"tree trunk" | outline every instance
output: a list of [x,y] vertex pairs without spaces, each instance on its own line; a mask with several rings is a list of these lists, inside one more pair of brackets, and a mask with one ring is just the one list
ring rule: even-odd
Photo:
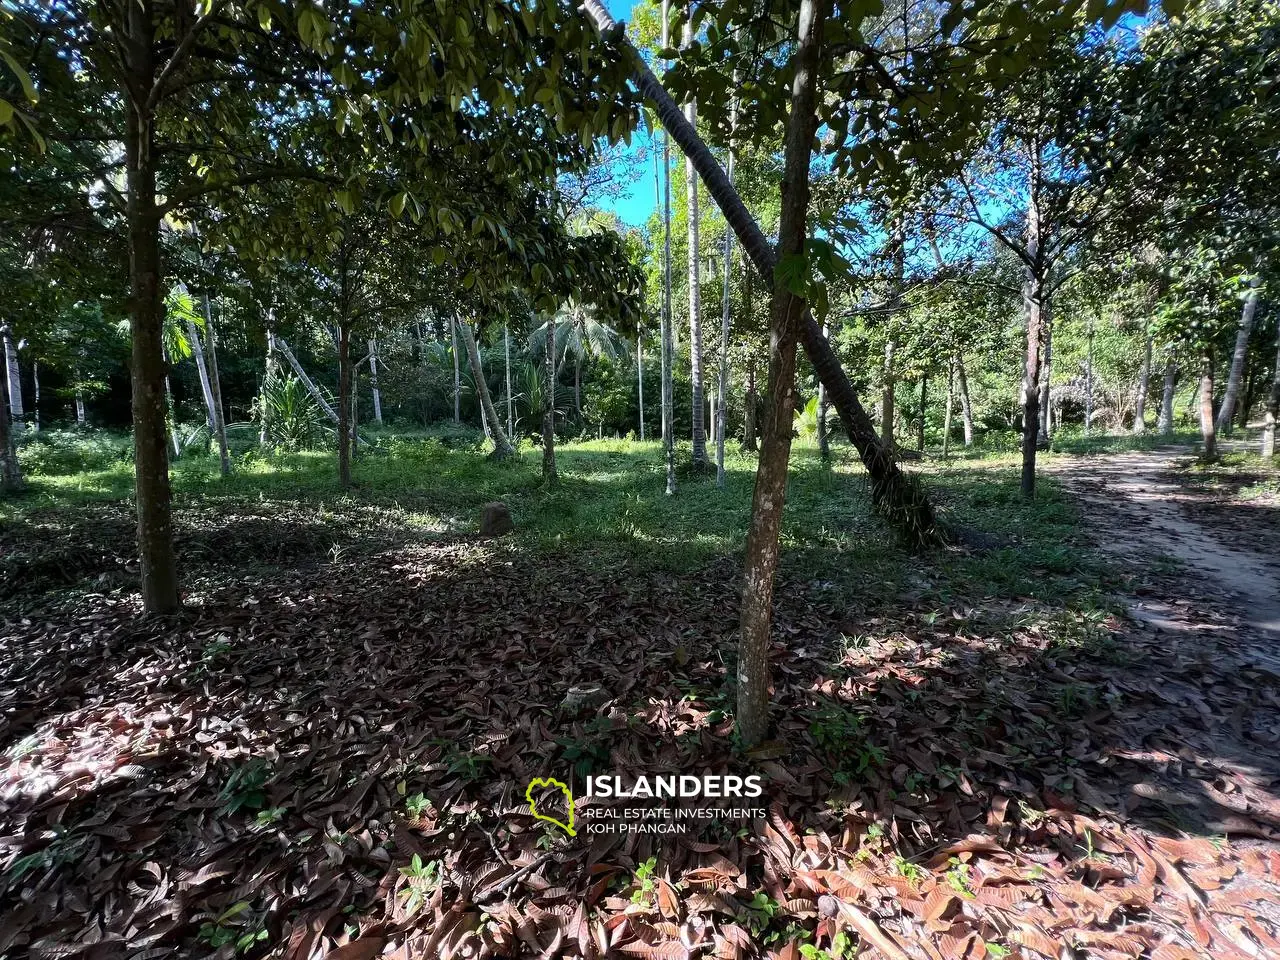
[[7,376],[4,382],[0,382],[0,494],[9,494],[19,492],[23,486],[21,472],[13,442],[12,421],[9,412],[7,381]]
[[368,339],[369,352],[370,384],[375,422],[379,425],[383,424],[383,419],[377,367],[378,361],[377,344],[375,339]]
[[548,334],[545,352],[545,362],[546,386],[544,392],[543,417],[542,429],[543,443],[542,473],[544,484],[551,486],[558,484],[558,476],[555,449],[555,426],[554,422],[556,375],[555,362],[555,316],[553,312],[548,315]]
[[638,329],[636,356],[639,411],[639,441],[644,442],[646,438],[644,401],[643,354],[643,331]]
[[504,335],[504,371],[506,391],[507,434],[509,439],[514,443],[515,439],[515,432],[510,351],[510,334],[508,325],[504,325],[503,329]]
[[753,358],[749,363],[747,384],[744,401],[744,431],[743,450],[750,452],[758,452],[758,420],[757,415],[759,400],[757,392],[755,362]]
[[217,353],[216,329],[213,322],[209,298],[207,292],[203,295],[203,303],[206,322],[206,336],[207,342],[206,359],[214,422],[213,428],[219,454],[221,476],[226,477],[231,475],[231,468],[220,380],[220,370]]
[[[272,311],[268,310],[266,341],[267,346],[264,367],[263,385],[275,374],[277,367],[275,359],[275,336],[273,330],[273,318]],[[268,440],[268,424],[264,409],[260,408],[257,413],[260,419],[259,434],[259,449],[266,449]]]
[[1140,370],[1133,428],[1133,434],[1142,434],[1146,432],[1145,413],[1146,400],[1149,390],[1150,376],[1152,363],[1153,343],[1152,334],[1148,333],[1145,342],[1143,361]]
[[886,342],[884,354],[883,377],[880,411],[880,441],[886,450],[893,451],[895,447],[894,430],[895,406],[895,377],[893,364],[895,347],[894,341],[891,339]]
[[925,434],[926,426],[925,419],[928,396],[928,380],[927,376],[922,376],[920,392],[920,407],[917,426],[918,426],[917,448],[922,454],[925,448]]
[[[668,497],[674,495],[676,490],[674,450],[674,361],[672,295],[671,216],[670,127],[664,124],[663,152],[663,259],[664,283],[661,322],[661,381],[662,435],[665,465],[665,492]],[[662,0],[661,12],[661,44],[664,50],[669,47],[669,0]],[[684,116],[668,96],[667,107],[684,122]],[[601,5],[598,9],[612,23],[608,14]],[[635,62],[642,62],[636,53]]]
[[285,340],[277,335],[272,335],[270,342],[285,358],[296,376],[329,419],[336,425],[340,422],[338,414],[302,367]]
[[1091,433],[1093,412],[1093,358],[1094,328],[1091,321],[1087,331],[1085,417],[1084,432],[1087,437]]
[[1040,406],[1041,416],[1037,441],[1040,446],[1047,448],[1052,430],[1051,380],[1052,364],[1052,319],[1046,309],[1043,314],[1043,325],[1044,345],[1040,387]]
[[1173,433],[1173,413],[1175,390],[1178,368],[1171,352],[1166,359],[1161,407],[1158,418],[1157,429],[1162,434],[1167,435]]
[[[458,344],[457,325],[459,321],[456,317],[451,320],[452,352],[454,375],[454,422],[456,426],[461,423],[460,406],[461,391],[460,360],[458,353]],[[549,352],[552,347],[548,347]]]
[[960,402],[964,435],[964,444],[966,448],[971,447],[974,441],[974,423],[968,386],[967,375],[962,354],[956,357],[956,368],[960,397]]
[[[580,352],[575,354],[574,377],[574,391],[575,409],[577,420],[581,426],[584,422],[583,413],[581,403],[581,375],[582,353]],[[585,342],[583,347],[585,350]]]
[[[731,287],[733,247],[731,230],[726,225],[723,249],[724,266],[723,273],[722,306],[720,348],[716,395],[716,414],[714,420],[716,459],[717,487],[723,488],[725,484],[725,461],[726,407],[729,371],[729,342],[731,327]],[[730,116],[730,144],[727,165],[727,177],[732,184],[734,161],[732,142],[733,130],[736,125],[736,101],[731,101]]]
[[198,329],[194,321],[188,319],[186,323],[187,333],[197,365],[198,377],[206,409],[206,423],[212,436],[215,432],[214,413],[214,404],[208,374],[203,346],[198,334]]
[[1255,273],[1250,279],[1248,292],[1244,301],[1226,387],[1217,417],[1216,430],[1228,435],[1232,432],[1233,419],[1247,357],[1249,341],[1259,298],[1260,277]]
[[1039,152],[1037,147],[1032,162],[1031,184],[1027,215],[1027,251],[1030,262],[1024,272],[1024,310],[1026,318],[1026,339],[1023,390],[1023,427],[1021,493],[1028,499],[1034,497],[1036,476],[1035,469],[1039,427],[1040,403],[1040,373],[1041,343],[1045,309],[1045,281],[1041,251],[1041,221],[1036,187],[1039,171]]
[[[875,428],[832,349],[808,309],[800,320],[799,339],[819,379],[826,384],[829,397],[871,478],[872,501],[887,519],[913,540],[931,543],[939,533],[931,504],[918,480],[903,473],[875,434]],[[626,44],[635,83],[643,96],[652,103],[661,122],[689,158],[761,276],[772,285],[777,255],[714,157],[634,47]],[[584,9],[601,31],[613,32],[618,27],[601,0],[584,0]]]
[[[752,516],[744,558],[744,576],[738,668],[737,729],[743,747],[752,747],[767,735],[769,722],[769,646],[773,595],[792,434],[797,331],[806,303],[776,279],[771,307],[769,400],[753,497]],[[831,0],[801,0],[790,114],[787,124],[778,253],[779,258],[801,254],[806,236],[811,146],[816,130],[817,73],[824,20],[831,13]]]
[[1277,421],[1280,416],[1280,327],[1277,329],[1277,352],[1272,381],[1269,393],[1264,421],[1261,455],[1265,458],[1272,458],[1275,454],[1275,438]]
[[[692,460],[695,466],[705,466],[708,462],[706,447],[705,406],[706,401],[703,368],[703,347],[700,286],[700,219],[698,177],[692,160],[686,159],[685,167],[688,235],[688,278],[692,413]],[[696,129],[697,103],[695,98],[690,98],[685,104],[685,117],[690,126]],[[684,27],[683,44],[687,48],[692,42],[692,24],[687,20]]]
[[161,215],[156,203],[156,159],[154,155],[154,115],[146,104],[155,80],[155,33],[149,5],[127,4],[122,42],[126,58],[123,97],[125,111],[126,213],[130,253],[131,403],[132,407],[141,588],[144,609],[149,615],[175,611],[181,605],[173,544],[166,413],[166,373],[162,337],[164,312],[161,293],[160,230]]
[[948,366],[946,405],[944,416],[944,425],[942,455],[944,460],[948,458],[953,418],[955,379],[955,364],[954,357]]
[[1216,434],[1216,427],[1213,408],[1214,380],[1214,361],[1212,348],[1206,348],[1202,360],[1203,365],[1200,385],[1199,406],[1203,446],[1202,457],[1205,461],[1212,461],[1217,459]]
[[338,419],[337,424],[338,472],[340,487],[349,488],[352,482],[351,459],[351,444],[352,418],[351,392],[352,369],[350,354],[350,325],[345,319],[339,323],[338,343],[339,378],[337,403]]
[[82,427],[86,426],[87,419],[85,403],[83,391],[77,387],[75,394],[74,401],[77,426]]
[[493,459],[502,460],[514,455],[515,451],[502,427],[493,404],[488,386],[483,374],[479,352],[473,333],[468,323],[461,322],[456,325],[460,331],[468,356],[473,377],[476,383],[484,419],[490,430],[494,444]]
[[37,433],[41,429],[40,410],[40,372],[38,360],[33,359],[32,363],[33,389],[32,416],[34,429]]
[[25,418],[18,351],[10,328],[7,324],[0,328],[0,336],[3,340],[11,422],[20,424]]

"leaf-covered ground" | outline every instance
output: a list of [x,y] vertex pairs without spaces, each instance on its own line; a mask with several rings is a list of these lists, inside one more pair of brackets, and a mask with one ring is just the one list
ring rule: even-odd
[[[368,521],[363,549],[328,550],[329,534],[295,513],[245,527],[251,509],[223,504],[190,523],[206,531],[207,555],[186,547],[193,588],[183,614],[168,621],[142,620],[131,586],[88,570],[66,575],[80,593],[26,591],[6,604],[0,628],[0,955],[43,957],[279,956],[292,957],[757,957],[1257,957],[1280,956],[1280,682],[1220,601],[1176,568],[1110,568],[1111,586],[1183,603],[1194,623],[1176,636],[1120,617],[1077,561],[1079,540],[1055,548],[1029,533],[990,553],[907,558],[886,546],[883,566],[860,561],[838,577],[839,557],[793,554],[779,592],[774,653],[776,739],[745,757],[732,742],[732,661],[738,601],[736,559],[722,557],[677,574],[583,543],[557,549],[398,533]],[[523,791],[533,777],[589,773],[759,773],[766,777],[767,818],[700,827],[691,836],[566,834],[532,818]],[[36,515],[22,521],[73,556],[77,536],[111,558],[128,556],[127,513],[104,505],[103,514],[62,525]],[[1014,511],[1006,475],[936,489],[961,513],[985,496]],[[565,704],[571,689],[599,685],[604,700]],[[21,561],[29,576],[40,546]]]

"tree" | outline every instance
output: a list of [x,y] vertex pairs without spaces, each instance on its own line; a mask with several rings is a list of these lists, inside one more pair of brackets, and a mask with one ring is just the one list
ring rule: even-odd
[[491,398],[487,383],[482,372],[480,358],[475,338],[469,324],[463,321],[457,321],[455,325],[461,334],[468,357],[472,373],[488,428],[492,436],[494,444],[493,459],[503,460],[515,455],[515,450],[502,426]]

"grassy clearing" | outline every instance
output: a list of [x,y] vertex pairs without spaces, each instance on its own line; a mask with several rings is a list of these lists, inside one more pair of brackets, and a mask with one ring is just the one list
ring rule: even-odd
[[[186,457],[172,467],[180,555],[197,565],[298,563],[311,557],[335,559],[381,548],[393,540],[455,538],[475,531],[481,504],[498,499],[510,505],[517,529],[510,548],[545,556],[567,551],[631,569],[687,573],[726,556],[735,562],[745,543],[755,466],[755,456],[734,452],[727,458],[725,489],[717,488],[713,475],[680,469],[676,496],[665,496],[661,444],[628,440],[590,440],[559,446],[560,485],[548,491],[540,480],[541,450],[526,446],[508,463],[494,463],[475,447],[474,437],[382,434],[357,458],[353,490],[340,490],[331,452],[261,454],[252,447],[236,457],[234,476],[223,480],[213,457]],[[785,576],[824,582],[866,602],[897,598],[940,607],[992,597],[1059,603],[1100,593],[1104,570],[1082,550],[1074,512],[1051,477],[1042,477],[1038,498],[1028,505],[1018,493],[1016,454],[1003,453],[916,464],[947,521],[992,535],[993,549],[912,555],[871,512],[864,471],[849,448],[838,445],[825,465],[814,447],[800,442],[794,451],[783,539]],[[101,557],[114,556],[116,568],[127,568],[132,470],[126,446],[94,437],[89,453],[52,458],[64,468],[31,473],[26,495],[0,504],[0,545],[8,541],[20,565],[44,556],[39,564],[22,566],[31,581],[54,568],[92,575]],[[101,452],[120,451],[104,465]],[[682,449],[677,462],[688,463],[688,449]],[[87,461],[93,469],[64,469]],[[81,571],[81,556],[96,558]]]

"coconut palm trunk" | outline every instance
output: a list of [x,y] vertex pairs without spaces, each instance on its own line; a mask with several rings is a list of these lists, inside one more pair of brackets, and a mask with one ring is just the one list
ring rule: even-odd
[[[661,325],[661,381],[662,435],[665,465],[665,494],[671,497],[676,491],[674,452],[674,396],[673,373],[674,359],[672,305],[671,208],[671,188],[670,127],[664,123],[663,150],[663,295]],[[665,50],[669,44],[669,0],[662,0],[661,44]],[[666,105],[684,121],[684,117],[668,96]],[[598,6],[607,20],[613,22],[602,6]],[[635,61],[643,63],[636,54]],[[653,77],[653,82],[661,87]]]
[[543,447],[542,474],[544,483],[548,486],[554,486],[558,481],[558,475],[555,451],[555,426],[554,422],[556,377],[555,350],[555,316],[553,311],[548,317],[548,329],[546,345],[544,352],[546,384],[543,393],[543,416],[542,427]]
[[11,422],[20,424],[25,417],[18,351],[10,325],[0,326],[0,338],[3,342],[7,386]]
[[1275,454],[1275,438],[1277,426],[1277,421],[1280,417],[1280,328],[1277,332],[1277,351],[1273,375],[1268,397],[1263,430],[1261,453],[1264,458],[1272,458]]
[[493,458],[500,461],[514,455],[515,451],[498,418],[481,364],[481,360],[474,335],[468,323],[460,321],[455,325],[462,338],[479,398],[484,422],[487,427],[494,445]]
[[[877,508],[909,538],[926,542],[936,541],[939,532],[930,501],[917,480],[903,473],[890,453],[879,441],[873,423],[816,321],[806,307],[797,333],[818,378],[824,383],[849,438],[871,478],[872,499]],[[773,283],[776,252],[729,181],[716,159],[633,46],[626,44],[637,89],[652,103],[663,126],[694,165],[706,187],[732,227],[744,251],[766,282]],[[618,26],[600,0],[584,0],[583,8],[601,31],[615,32]]]
[[7,383],[0,383],[0,493],[5,494],[15,493],[22,489],[23,484],[20,466],[14,449],[12,423],[9,408]]
[[[729,341],[731,326],[731,286],[733,249],[731,232],[726,225],[724,240],[723,261],[722,307],[719,364],[716,394],[716,414],[714,419],[717,486],[723,488],[725,484],[725,456],[726,410],[729,370]],[[737,115],[736,101],[731,103],[730,114],[730,145],[727,162],[727,178],[732,184],[734,171],[734,160],[732,140]]]
[[504,339],[504,370],[506,394],[507,433],[509,438],[514,443],[515,431],[510,346],[510,332],[508,324],[503,326]]
[[380,426],[383,422],[381,396],[378,381],[378,371],[377,367],[379,362],[377,344],[376,339],[368,339],[369,352],[370,384],[375,422]]
[[230,476],[231,468],[222,401],[219,368],[216,349],[216,335],[208,292],[203,292],[202,299],[207,347],[202,343],[197,330],[191,325],[192,346],[207,389],[207,400],[213,436],[218,449],[221,476]]
[[1174,398],[1178,369],[1176,361],[1171,351],[1166,360],[1161,405],[1156,429],[1162,434],[1167,435],[1172,433],[1173,429]]
[[[1145,340],[1143,361],[1140,370],[1135,406],[1135,414],[1132,432],[1137,435],[1145,433],[1146,429],[1146,400],[1149,392],[1153,350],[1153,338],[1149,332]],[[1089,334],[1092,336],[1092,326]]]
[[1199,389],[1199,408],[1202,439],[1202,458],[1208,462],[1217,459],[1216,434],[1213,405],[1215,366],[1213,351],[1210,346],[1204,350],[1202,357],[1202,370]]
[[1248,346],[1259,300],[1260,277],[1256,273],[1249,280],[1249,288],[1244,301],[1227,382],[1216,420],[1216,430],[1228,435],[1232,432],[1233,418],[1241,387],[1248,353]]
[[458,350],[458,335],[457,328],[459,322],[456,317],[451,320],[452,354],[454,378],[453,396],[454,400],[454,423],[458,426],[461,422],[461,384],[460,361]]
[[644,400],[643,353],[643,330],[637,331],[636,350],[637,379],[639,412],[639,439],[643,442],[646,438]]
[[[688,281],[691,382],[692,402],[691,406],[692,460],[697,467],[707,465],[705,410],[705,391],[703,367],[703,338],[701,308],[700,263],[700,218],[698,176],[692,159],[686,158],[685,167],[688,235],[687,265]],[[697,129],[697,98],[690,98],[685,104],[685,117],[691,128]],[[688,17],[683,28],[683,44],[687,49],[693,42],[691,3]]]

